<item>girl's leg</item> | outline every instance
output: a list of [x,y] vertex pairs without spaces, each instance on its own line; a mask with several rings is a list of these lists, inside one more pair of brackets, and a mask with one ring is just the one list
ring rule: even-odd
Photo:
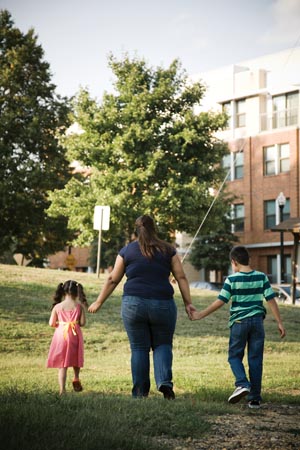
[[84,389],[83,388],[79,379],[80,368],[75,366],[73,367],[74,375],[74,379],[72,383],[73,384],[73,388],[75,392],[80,392]]
[[59,387],[60,391],[60,395],[64,394],[66,391],[66,386],[67,368],[65,367],[61,368],[59,368],[58,377]]
[[78,367],[73,367],[74,375],[74,380],[78,380],[79,378],[80,368]]

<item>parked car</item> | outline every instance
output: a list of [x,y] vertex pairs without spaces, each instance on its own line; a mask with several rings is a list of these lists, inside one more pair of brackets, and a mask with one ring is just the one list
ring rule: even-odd
[[[276,294],[277,299],[282,302],[292,304],[291,287],[290,285],[272,285],[272,287]],[[300,289],[296,287],[296,304],[300,304]]]
[[210,282],[202,281],[198,281],[190,283],[190,286],[191,288],[204,289],[216,291],[220,291],[222,288],[223,284],[221,283]]

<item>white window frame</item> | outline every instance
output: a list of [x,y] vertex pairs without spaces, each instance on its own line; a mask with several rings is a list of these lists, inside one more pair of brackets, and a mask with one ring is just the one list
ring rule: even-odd
[[[264,176],[267,176],[278,175],[281,173],[286,173],[290,171],[290,164],[287,165],[289,166],[288,170],[281,170],[282,162],[284,160],[288,160],[290,163],[290,150],[289,143],[281,143],[263,147],[263,156],[264,172]],[[274,160],[268,160],[270,161],[274,161],[274,172],[270,173],[267,173],[266,166],[266,153],[267,149],[271,149],[274,148],[274,154],[275,152]],[[288,146],[289,148],[289,156],[287,157],[282,157],[281,154],[281,150],[284,146]]]
[[[243,179],[244,175],[244,152],[242,151],[238,151],[240,152],[230,152],[230,154],[225,156],[228,157],[226,158],[230,157],[230,160],[228,165],[224,165],[224,163],[223,162],[223,167],[226,169],[230,170],[230,175],[229,180],[232,181],[236,180]],[[241,177],[236,177],[236,168],[238,167],[243,167],[243,176]],[[241,165],[242,164],[237,165],[236,163],[238,155],[240,156],[243,155],[243,161],[242,159],[243,164]]]
[[[232,227],[232,233],[243,233],[245,230],[245,207],[244,203],[238,203],[236,204],[232,204],[231,207],[231,216],[233,220],[239,219],[243,219],[243,230],[236,230],[236,226],[233,222]],[[243,208],[243,216],[237,217],[236,213],[236,209],[238,206],[242,206]]]
[[[246,127],[246,99],[239,99],[241,100],[236,100],[235,109],[235,127],[238,128]],[[242,109],[241,107],[242,105]]]

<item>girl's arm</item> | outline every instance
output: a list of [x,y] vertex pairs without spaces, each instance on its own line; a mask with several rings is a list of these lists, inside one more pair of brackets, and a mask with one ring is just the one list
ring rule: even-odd
[[81,305],[81,312],[80,319],[79,323],[81,327],[85,326],[86,322],[86,320],[85,309],[83,305]]
[[56,308],[55,306],[52,310],[51,315],[49,321],[49,326],[52,327],[56,327],[57,325],[58,316],[57,315]]
[[190,292],[189,284],[183,269],[183,267],[178,255],[176,253],[172,258],[171,263],[171,267],[172,273],[178,284],[185,307],[187,313],[190,319],[192,318],[192,312],[197,310],[192,303]]
[[101,307],[106,300],[111,294],[120,282],[122,279],[125,272],[125,267],[123,259],[119,254],[116,259],[115,264],[113,270],[109,275],[103,286],[103,287],[96,301],[89,306],[88,311],[92,313],[96,313]]

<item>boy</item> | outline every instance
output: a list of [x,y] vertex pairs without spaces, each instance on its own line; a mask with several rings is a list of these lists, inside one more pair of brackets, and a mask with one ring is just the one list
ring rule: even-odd
[[[277,323],[281,339],[286,335],[282,322],[275,295],[265,274],[252,269],[249,264],[250,257],[246,248],[242,246],[235,246],[230,253],[230,257],[233,273],[227,277],[217,300],[201,312],[196,311],[192,313],[192,320],[201,319],[212,313],[221,307],[231,299],[230,317],[229,321],[230,333],[228,360],[235,378],[236,389],[228,399],[228,403],[236,403],[243,397],[248,395],[248,407],[253,408],[259,408],[261,400],[261,388],[263,361],[264,340],[265,336],[263,322],[266,312],[262,302],[265,297]],[[246,375],[243,360],[246,344],[248,353],[249,381]]]

